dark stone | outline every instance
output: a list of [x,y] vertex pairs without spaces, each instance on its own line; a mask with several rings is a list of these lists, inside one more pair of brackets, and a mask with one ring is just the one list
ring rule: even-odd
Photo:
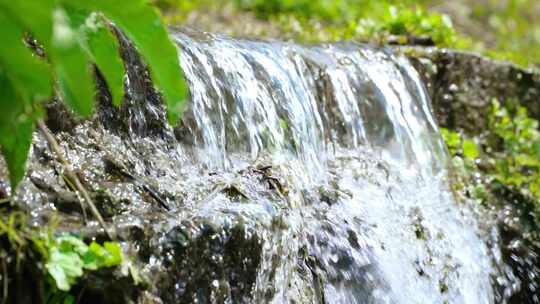
[[436,117],[441,126],[452,129],[459,129],[474,135],[486,130],[488,114],[492,100],[496,99],[503,104],[507,102],[517,102],[527,108],[530,115],[536,119],[540,119],[540,72],[523,69],[510,63],[492,60],[474,53],[444,49],[416,47],[412,48],[397,48],[408,56],[415,67],[420,73],[428,90]]
[[225,227],[216,227],[202,222],[199,229],[194,236],[184,227],[176,227],[165,234],[166,239],[162,256],[170,257],[165,261],[165,268],[173,275],[160,284],[161,296],[167,303],[224,303],[227,299],[235,303],[250,303],[252,289],[255,283],[257,271],[260,263],[262,244],[257,235],[257,231],[246,231],[246,227],[240,224],[229,228]]

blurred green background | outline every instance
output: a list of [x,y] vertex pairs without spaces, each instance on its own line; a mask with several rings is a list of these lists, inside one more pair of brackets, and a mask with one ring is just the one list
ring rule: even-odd
[[494,58],[508,60],[523,66],[538,67],[540,62],[540,0],[456,0],[448,1],[426,0],[266,0],[225,0],[221,1],[201,0],[155,0],[169,24],[184,24],[198,29],[222,32],[232,35],[265,38],[293,39],[305,42],[333,41],[347,39],[384,43],[405,44],[421,44],[455,48],[479,52]]

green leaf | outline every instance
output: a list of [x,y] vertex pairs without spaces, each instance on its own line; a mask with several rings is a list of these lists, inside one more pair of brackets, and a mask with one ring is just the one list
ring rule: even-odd
[[115,106],[120,106],[122,101],[124,92],[123,88],[125,71],[123,63],[120,57],[119,44],[116,37],[113,35],[104,21],[99,15],[94,13],[89,16],[87,24],[83,27],[88,47],[93,60],[104,77],[112,96],[112,101]]
[[64,252],[69,252],[71,251],[81,255],[85,254],[89,249],[89,247],[79,238],[74,236],[68,235],[64,235],[58,238],[54,241],[59,245],[60,250]]
[[45,265],[46,268],[55,281],[58,289],[65,291],[69,291],[71,287],[76,281],[78,277],[82,276],[83,272],[83,263],[77,253],[73,252],[62,252],[57,248],[52,248],[50,251],[50,256],[48,261]]
[[127,6],[123,0],[96,0],[92,1],[80,0],[59,0],[66,5],[73,5],[89,11],[101,12],[123,30],[136,46],[148,65],[154,82],[163,95],[167,105],[169,122],[174,125],[184,110],[188,90],[180,68],[177,49],[170,39],[168,33],[155,9],[151,8],[145,0],[132,0]]
[[89,59],[86,52],[82,49],[81,44],[80,35],[72,28],[69,17],[63,9],[58,8],[54,10],[53,18],[54,22],[53,33],[53,41],[52,46],[49,52],[64,100],[70,107],[82,116],[89,116],[92,112],[94,104],[94,100],[95,86],[90,72]]
[[95,249],[93,243],[89,246],[89,250],[82,258],[83,264],[85,269],[92,270],[96,270],[100,267],[101,261],[101,257],[97,254]]
[[17,20],[25,29],[30,31],[40,42],[44,44],[46,48],[49,48],[51,44],[52,32],[52,13],[54,9],[56,0],[6,0],[0,0],[0,11],[4,12],[10,16],[14,16]]
[[3,111],[0,123],[0,145],[9,170],[12,193],[24,176],[26,163],[32,139],[32,134],[34,129],[32,111],[35,107],[34,103],[39,102],[49,97],[52,92],[52,82],[48,66],[33,54],[23,43],[23,28],[14,20],[0,10],[0,36],[8,47],[0,48],[0,62],[2,70],[0,70],[0,107]]
[[120,245],[114,242],[105,242],[103,246],[93,241],[90,245],[86,245],[79,237],[70,235],[62,235],[52,240],[48,245],[48,259],[45,266],[48,272],[55,281],[59,290],[68,291],[74,285],[79,277],[83,275],[84,269],[91,270],[96,270],[105,267],[111,267],[123,264],[123,257]]
[[112,101],[115,106],[120,106],[123,96],[123,88],[125,71],[123,62],[120,56],[119,44],[117,38],[111,31],[108,25],[108,21],[99,13],[93,13],[83,8],[77,7],[67,4],[64,8],[70,19],[72,27],[78,29],[78,33],[83,39],[83,48],[102,74],[111,93],[112,97]]
[[440,130],[443,138],[448,147],[449,151],[452,155],[456,154],[460,144],[461,140],[461,139],[458,133],[449,130],[445,128],[441,128]]
[[123,260],[123,257],[120,245],[118,243],[110,242],[105,242],[103,247],[96,242],[92,242],[89,247],[88,252],[83,256],[84,267],[91,270],[95,270],[99,268],[116,266],[122,264]]
[[53,278],[58,289],[63,290],[68,292],[71,287],[71,282],[69,282],[67,276],[60,265],[56,264],[51,264],[47,263],[45,266],[49,274]]
[[[85,116],[91,114],[93,108],[94,92],[93,78],[90,73],[88,57],[81,47],[81,41],[71,26],[70,21],[63,9],[55,8],[55,1],[51,0],[29,1],[14,1],[0,0],[0,5],[10,17],[17,18],[16,21],[22,29],[30,31],[44,46],[58,80],[60,89],[66,103],[72,107],[78,113]],[[36,75],[44,75],[39,70],[19,68],[24,72],[30,72],[35,71]],[[23,39],[21,34],[19,40]]]
[[118,265],[122,264],[123,260],[123,256],[121,247],[119,243],[115,242],[104,242],[104,247],[108,254],[105,260],[104,266],[109,267]]
[[[0,11],[0,36],[3,44],[10,47],[2,47],[0,50],[0,66],[5,70],[5,74],[9,77],[18,94],[26,103],[39,102],[51,97],[52,93],[52,80],[50,68],[45,62],[32,53],[32,52],[23,42],[24,28],[4,12]],[[7,107],[3,109],[8,109],[11,107]]]
[[6,111],[2,120],[0,120],[0,144],[9,172],[12,193],[14,193],[18,184],[24,176],[28,152],[31,146],[32,140],[32,135],[34,127],[33,121],[23,112],[23,103],[16,93],[10,82],[4,74],[0,72],[0,108]]
[[473,159],[477,158],[479,155],[479,153],[477,145],[473,140],[467,139],[463,141],[463,152],[464,156],[468,158]]
[[76,298],[72,295],[68,294],[64,299],[63,304],[75,304],[76,302]]

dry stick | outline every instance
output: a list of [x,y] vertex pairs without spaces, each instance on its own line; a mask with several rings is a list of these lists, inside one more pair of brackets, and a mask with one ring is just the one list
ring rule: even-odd
[[113,228],[109,231],[101,215],[77,175],[73,171],[70,164],[64,156],[63,157],[62,151],[58,143],[48,128],[42,120],[38,120],[37,124],[39,128],[45,137],[49,144],[51,148],[55,153],[60,162],[64,165],[64,167],[66,174],[75,184],[76,188],[82,195],[84,199],[88,205],[92,213],[106,233],[111,240],[116,240],[116,232]]

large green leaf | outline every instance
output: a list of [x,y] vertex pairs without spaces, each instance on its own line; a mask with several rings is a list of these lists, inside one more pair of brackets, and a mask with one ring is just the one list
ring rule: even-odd
[[13,19],[0,10],[0,37],[2,37],[2,42],[6,47],[0,48],[0,64],[16,89],[18,95],[22,97],[24,101],[39,102],[51,97],[52,93],[52,81],[50,67],[42,60],[32,53],[30,49],[24,45],[23,40],[24,29]]
[[0,122],[0,145],[9,170],[11,187],[14,192],[20,180],[24,177],[26,162],[31,144],[33,129],[33,112],[37,104],[50,97],[52,93],[52,81],[49,66],[39,58],[34,55],[23,43],[23,28],[14,20],[4,12],[0,10],[0,36],[7,47],[0,48],[0,65],[2,69],[0,73],[0,109],[2,109],[2,118]]
[[80,7],[74,6],[70,3],[66,3],[63,7],[70,18],[73,28],[78,29],[78,33],[83,40],[84,50],[87,51],[90,58],[97,66],[104,77],[112,96],[113,105],[119,106],[122,101],[125,70],[120,54],[119,45],[117,38],[111,31],[104,17],[99,13],[92,12]]
[[0,0],[0,11],[4,12],[10,16],[17,18],[17,21],[33,34],[46,48],[50,47],[52,35],[52,15],[55,5],[56,0]]
[[113,104],[118,106],[122,103],[124,88],[123,90],[125,70],[120,56],[119,45],[117,38],[112,33],[109,29],[104,20],[96,14],[92,14],[89,18],[90,24],[83,27],[87,41],[88,48],[93,60],[104,77],[112,96]]
[[122,0],[96,0],[92,1],[80,0],[59,0],[66,5],[75,5],[80,8],[96,12],[101,12],[123,30],[136,46],[149,66],[153,80],[161,91],[167,103],[169,122],[175,123],[184,110],[187,87],[180,68],[177,50],[170,38],[157,12],[144,0],[134,0],[127,3]]
[[66,103],[70,105],[75,111],[84,116],[91,114],[93,108],[94,94],[94,86],[90,71],[88,57],[81,47],[81,38],[72,27],[69,19],[64,10],[56,6],[56,0],[22,1],[0,0],[0,6],[5,13],[15,18],[24,29],[28,31],[43,44],[56,74],[60,89]]
[[[152,77],[165,99],[168,106],[169,119],[173,124],[183,111],[187,92],[187,87],[181,73],[176,49],[163,25],[157,12],[149,6],[145,0],[134,0],[128,4],[120,0],[98,0],[94,1],[80,0],[56,0],[22,1],[0,0],[0,7],[4,10],[18,19],[44,46],[57,75],[61,90],[67,103],[80,114],[87,115],[91,113],[93,101],[93,90],[90,73],[88,66],[88,58],[80,47],[79,37],[73,36],[74,31],[63,9],[59,9],[56,5],[79,8],[83,11],[101,12],[122,29],[135,44],[150,67]],[[103,66],[110,66],[105,62],[104,56],[94,54],[96,62],[105,76],[117,103],[119,93],[117,74],[108,71],[116,68],[104,69]]]
[[4,73],[0,71],[0,108],[4,111],[2,119],[0,122],[0,144],[6,162],[8,166],[12,193],[14,193],[17,185],[21,181],[25,174],[25,168],[29,150],[31,146],[33,129],[34,125],[32,119],[24,113],[24,104],[16,93],[11,83]]
[[25,169],[28,156],[28,152],[31,146],[32,139],[32,135],[34,128],[34,122],[28,117],[23,115],[21,118],[7,125],[2,125],[0,128],[0,143],[4,157],[7,163],[9,171],[12,193],[15,191],[16,187],[25,175]]
[[90,61],[88,56],[81,46],[81,38],[77,31],[73,29],[70,19],[63,9],[58,8],[54,10],[53,19],[53,32],[52,47],[48,50],[58,81],[65,102],[80,115],[87,116],[91,114],[94,106],[94,98],[95,88],[89,65]]

